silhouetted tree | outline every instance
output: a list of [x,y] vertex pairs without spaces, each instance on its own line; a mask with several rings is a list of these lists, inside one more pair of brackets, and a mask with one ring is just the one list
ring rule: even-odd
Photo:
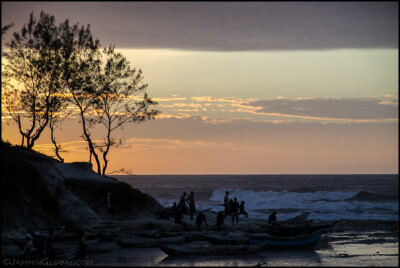
[[[5,60],[2,66],[2,87],[3,93],[2,98],[2,102],[14,122],[18,125],[19,131],[22,137],[21,146],[32,148],[49,122],[49,114],[57,112],[59,102],[61,101],[57,93],[59,89],[61,73],[61,58],[59,54],[61,45],[57,37],[58,31],[54,21],[54,17],[42,12],[38,21],[33,16],[33,11],[29,19],[29,23],[22,28],[20,32],[14,32],[11,42],[6,44],[7,50],[2,52]],[[2,28],[2,35],[6,29]]]
[[149,110],[149,106],[158,104],[150,99],[146,92],[148,85],[143,83],[142,70],[131,69],[129,61],[120,53],[115,52],[114,47],[110,47],[103,50],[103,63],[99,77],[97,82],[101,92],[96,103],[96,111],[98,122],[105,128],[105,137],[103,143],[97,146],[103,157],[103,161],[102,174],[105,175],[108,164],[107,156],[111,147],[121,144],[122,140],[118,140],[112,137],[112,132],[128,123],[139,123],[149,119],[153,119],[161,111],[155,110]]
[[[62,148],[56,141],[54,131],[61,123],[64,117],[67,106],[71,105],[77,108],[84,139],[87,143],[89,152],[89,163],[94,157],[97,167],[97,173],[105,175],[109,161],[107,157],[111,147],[121,144],[122,140],[115,139],[112,134],[116,129],[121,128],[128,123],[139,123],[149,119],[154,119],[159,110],[150,110],[149,106],[158,104],[150,99],[146,93],[147,85],[142,83],[142,70],[131,69],[128,60],[111,47],[101,50],[99,40],[94,40],[89,25],[81,27],[77,24],[70,26],[68,19],[56,27],[54,17],[42,12],[38,21],[30,14],[29,23],[23,27],[19,33],[15,32],[12,41],[6,45],[8,49],[4,54],[6,60],[2,69],[2,85],[3,93],[2,102],[12,119],[18,126],[22,139],[21,145],[31,149],[47,125],[51,132],[51,140],[54,145],[54,152],[60,161],[65,161],[60,155]],[[95,126],[103,126],[105,133],[103,142],[96,142],[92,136]],[[11,26],[2,27],[2,35]],[[102,157],[103,165],[101,167],[100,153]]]
[[87,142],[90,155],[89,162],[91,162],[93,156],[97,165],[97,172],[101,175],[101,166],[99,158],[96,152],[96,145],[92,139],[91,135],[91,131],[96,122],[94,115],[94,109],[99,97],[101,93],[97,83],[100,71],[101,60],[100,45],[98,40],[94,41],[90,30],[90,26],[78,28],[76,25],[72,28],[65,24],[65,29],[63,37],[63,42],[65,45],[63,53],[63,80],[65,87],[65,94],[69,97],[66,99],[78,109],[79,116],[83,131],[82,138]]
[[[56,157],[62,162],[64,162],[64,158],[59,154],[62,152],[68,152],[62,148],[61,144],[58,144],[55,137],[55,129],[57,128],[61,128],[61,123],[69,113],[61,115],[61,114],[52,113],[49,115],[49,119],[50,137],[52,142],[54,146],[53,150],[55,154]],[[60,105],[65,105],[65,102],[60,102]],[[65,111],[65,107],[63,107],[62,110]]]

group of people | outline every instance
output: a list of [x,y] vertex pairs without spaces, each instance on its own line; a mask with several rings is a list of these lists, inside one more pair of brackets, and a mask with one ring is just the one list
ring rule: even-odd
[[[194,214],[196,210],[195,203],[194,193],[195,192],[191,191],[189,196],[186,196],[186,191],[181,195],[179,203],[175,202],[171,208],[169,213],[165,211],[161,212],[159,216],[165,219],[174,218],[176,223],[181,225],[187,230],[187,225],[182,219],[185,217],[182,215],[189,214],[190,216],[190,220],[194,220]],[[232,226],[236,222],[237,226],[239,223],[239,215],[244,215],[245,218],[248,218],[248,213],[246,212],[244,207],[245,201],[241,201],[240,205],[236,197],[232,199],[229,198],[229,191],[226,191],[226,194],[224,198],[224,204],[225,210],[218,213],[216,219],[216,226],[220,229],[224,225],[224,221],[226,216],[232,216]],[[201,212],[197,212],[196,223],[201,233],[201,227],[203,223],[208,226],[206,219],[206,215]],[[272,224],[276,223],[275,210],[270,216],[268,221]],[[189,213],[187,210],[187,204],[189,207]]]
[[245,210],[244,207],[245,201],[241,201],[241,203],[239,204],[236,197],[233,198],[235,199],[230,199],[229,196],[229,191],[226,191],[226,194],[224,198],[224,208],[225,208],[224,212],[225,216],[230,215],[232,216],[232,225],[234,225],[234,222],[236,218],[236,223],[239,224],[239,215],[243,214],[245,218],[248,218],[248,214]]
[[[51,228],[49,228],[47,237],[42,236],[39,231],[25,233],[25,241],[19,245],[23,250],[23,258],[30,260],[38,260],[46,258],[50,260],[56,259],[56,251],[54,247],[54,230]],[[79,247],[76,252],[74,259],[78,259],[80,260],[84,259],[86,255],[87,243],[83,230],[78,231],[79,239]]]
[[[194,214],[196,210],[195,203],[194,193],[195,192],[191,191],[189,196],[186,196],[186,192],[185,192],[181,195],[179,203],[174,202],[172,208],[170,209],[170,213],[169,217],[173,218],[175,219],[175,223],[182,225],[185,229],[187,229],[187,225],[182,219],[184,218],[183,214],[188,214],[186,204],[188,204],[189,208],[189,210],[190,220],[194,220]],[[196,219],[196,223],[201,233],[201,226],[204,222],[207,227],[209,225],[208,224],[206,220],[206,215],[205,215],[200,211],[197,216]]]

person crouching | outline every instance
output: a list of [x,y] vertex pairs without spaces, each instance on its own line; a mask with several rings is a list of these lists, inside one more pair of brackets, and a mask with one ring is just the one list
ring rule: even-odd
[[199,212],[196,219],[196,225],[198,226],[200,233],[201,231],[201,226],[204,220],[205,225],[208,226],[207,222],[206,221],[206,215],[205,215],[201,212]]

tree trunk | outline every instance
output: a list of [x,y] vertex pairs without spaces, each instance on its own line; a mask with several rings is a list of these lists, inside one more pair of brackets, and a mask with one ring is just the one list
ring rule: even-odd
[[59,151],[61,147],[60,145],[57,145],[57,143],[55,139],[54,132],[54,127],[53,123],[50,122],[49,126],[51,131],[51,139],[55,147],[55,153],[58,159],[63,163],[64,163],[64,159],[60,156]]
[[86,122],[83,113],[82,109],[81,112],[81,117],[83,129],[85,139],[88,143],[90,153],[94,156],[96,162],[97,168],[97,173],[101,175],[101,167],[99,159],[92,142],[90,138],[90,134],[87,132],[86,127]]

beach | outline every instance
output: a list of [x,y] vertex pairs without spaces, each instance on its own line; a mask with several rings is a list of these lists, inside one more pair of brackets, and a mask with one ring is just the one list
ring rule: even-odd
[[[209,175],[193,176],[189,175],[106,177],[94,174],[90,165],[78,162],[64,165],[41,154],[5,145],[7,152],[2,153],[2,160],[6,166],[5,189],[2,199],[2,260],[4,266],[32,265],[89,266],[290,266],[398,266],[398,194],[397,190],[398,180],[397,175]],[[272,250],[250,245],[252,235],[265,235],[267,230],[267,219],[271,211],[277,211],[277,221],[280,226],[302,226],[307,233],[312,232],[308,227],[312,225],[325,229],[302,240],[312,239],[312,243],[306,241],[307,248],[302,244],[301,249],[291,249]],[[34,262],[27,263],[23,256],[23,244],[27,233],[47,239],[49,228],[55,230],[53,239],[56,256],[54,260],[34,258]],[[161,219],[162,211],[166,212],[182,193],[194,191],[196,210],[192,221],[186,212],[183,219],[187,226],[175,223],[173,219]],[[239,224],[232,225],[231,216],[227,217],[221,229],[215,227],[217,213],[223,210],[222,202],[228,190],[231,198],[246,202],[245,209],[248,213],[248,218],[239,217]],[[84,259],[75,257],[79,247],[79,231],[83,231],[88,248]],[[165,250],[167,245],[175,245],[178,251],[197,245],[190,255],[174,256],[174,252]],[[202,226],[201,233],[194,221],[201,210],[205,214],[208,226]],[[291,242],[301,239],[297,235]],[[287,224],[297,218],[297,223]],[[207,253],[199,256],[199,250]],[[216,248],[219,255],[214,255]]]
[[[331,231],[323,235],[318,244],[309,249],[289,250],[262,250],[255,254],[233,256],[229,255],[213,256],[167,256],[154,242],[168,243],[168,238],[173,243],[186,245],[203,244],[207,242],[196,239],[200,233],[195,225],[195,221],[185,215],[185,221],[188,225],[189,230],[185,231],[171,219],[158,219],[150,217],[127,221],[120,221],[107,219],[103,225],[90,227],[85,233],[88,243],[88,252],[86,256],[87,266],[244,266],[383,266],[395,267],[399,265],[398,252],[398,222],[371,220],[366,221],[344,220],[337,222]],[[216,213],[209,211],[205,211],[209,226],[203,226],[201,234],[213,234],[217,233],[234,234],[240,234],[253,231],[263,225],[265,221],[258,219],[240,217],[239,225],[232,225],[230,217],[226,217],[224,229],[220,231],[214,231]],[[55,240],[55,248],[65,252],[64,259],[70,258],[78,246],[78,240],[71,239],[73,235],[66,230],[58,233]],[[16,256],[22,255],[22,251],[14,244],[3,238],[2,247],[3,264],[7,265],[6,260],[11,260]],[[120,242],[127,238],[131,239],[136,238],[137,244],[127,247]],[[178,237],[186,237],[181,241],[172,239],[174,234]],[[165,237],[168,232],[171,236]]]

